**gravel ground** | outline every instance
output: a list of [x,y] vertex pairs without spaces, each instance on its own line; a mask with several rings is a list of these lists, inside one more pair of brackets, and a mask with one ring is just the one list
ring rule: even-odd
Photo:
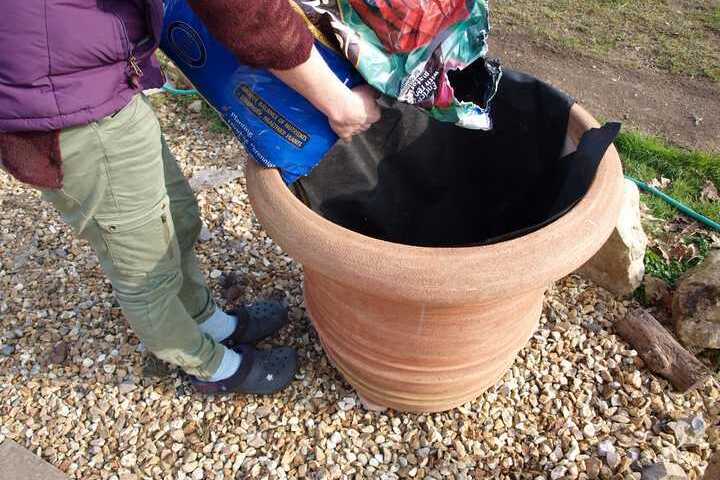
[[[69,478],[126,480],[150,478],[184,479],[285,478],[471,478],[526,479],[596,478],[640,479],[641,466],[658,461],[674,461],[692,478],[700,478],[713,449],[719,442],[720,389],[713,379],[696,392],[675,395],[668,383],[647,373],[636,353],[613,333],[612,324],[629,306],[575,276],[562,280],[548,293],[540,328],[506,376],[481,398],[451,412],[429,415],[365,412],[352,390],[328,363],[304,311],[301,296],[301,269],[266,236],[250,211],[243,176],[223,186],[200,186],[199,198],[206,227],[197,252],[221,303],[229,304],[264,296],[284,296],[290,301],[292,322],[273,343],[289,343],[301,351],[301,369],[293,385],[275,397],[228,396],[205,398],[195,395],[176,372],[148,356],[125,322],[95,258],[84,242],[74,238],[51,207],[41,204],[36,193],[0,173],[0,417],[0,442],[10,437],[66,472]],[[201,178],[206,168],[241,168],[245,155],[228,134],[209,131],[203,117],[171,99],[155,99],[170,144],[186,174]]]

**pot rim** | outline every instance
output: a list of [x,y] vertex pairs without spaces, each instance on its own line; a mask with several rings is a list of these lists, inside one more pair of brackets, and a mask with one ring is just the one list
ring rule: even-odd
[[[266,169],[251,161],[247,162],[246,170],[248,191],[252,205],[263,227],[279,245],[306,268],[335,281],[372,294],[402,301],[422,299],[432,303],[483,302],[496,300],[501,296],[545,287],[579,268],[604,244],[615,227],[623,197],[622,169],[617,151],[612,144],[603,157],[594,180],[585,196],[567,213],[548,225],[529,234],[506,241],[482,246],[448,247],[422,247],[395,243],[366,236],[331,222],[315,212],[294,196],[275,169]],[[567,137],[576,146],[584,131],[601,126],[583,107],[575,103],[570,111]]]

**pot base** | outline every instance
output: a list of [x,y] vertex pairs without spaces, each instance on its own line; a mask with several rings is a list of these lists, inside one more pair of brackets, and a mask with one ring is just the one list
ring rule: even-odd
[[[488,302],[458,306],[410,303],[354,292],[350,295],[350,288],[310,270],[305,269],[305,302],[308,313],[319,335],[323,347],[330,360],[366,403],[371,407],[421,413],[445,411],[473,400],[497,382],[511,366],[517,354],[534,332],[539,321],[545,289],[531,291],[502,302]],[[512,328],[502,327],[512,317]]]

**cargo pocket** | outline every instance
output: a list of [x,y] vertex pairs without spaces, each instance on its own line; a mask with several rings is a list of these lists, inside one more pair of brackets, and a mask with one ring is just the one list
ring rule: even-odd
[[148,211],[133,215],[121,215],[110,217],[96,217],[107,245],[114,269],[118,272],[131,275],[146,275],[158,273],[165,273],[179,268],[180,263],[179,258],[180,254],[175,231],[169,207],[169,200],[166,195],[161,201]]

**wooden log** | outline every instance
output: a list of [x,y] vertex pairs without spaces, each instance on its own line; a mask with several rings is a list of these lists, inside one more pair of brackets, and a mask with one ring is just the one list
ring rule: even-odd
[[685,392],[702,385],[711,373],[693,354],[689,352],[647,311],[638,308],[629,312],[625,318],[616,323],[616,329],[620,336],[633,346],[650,370],[655,373],[669,380],[678,391]]

